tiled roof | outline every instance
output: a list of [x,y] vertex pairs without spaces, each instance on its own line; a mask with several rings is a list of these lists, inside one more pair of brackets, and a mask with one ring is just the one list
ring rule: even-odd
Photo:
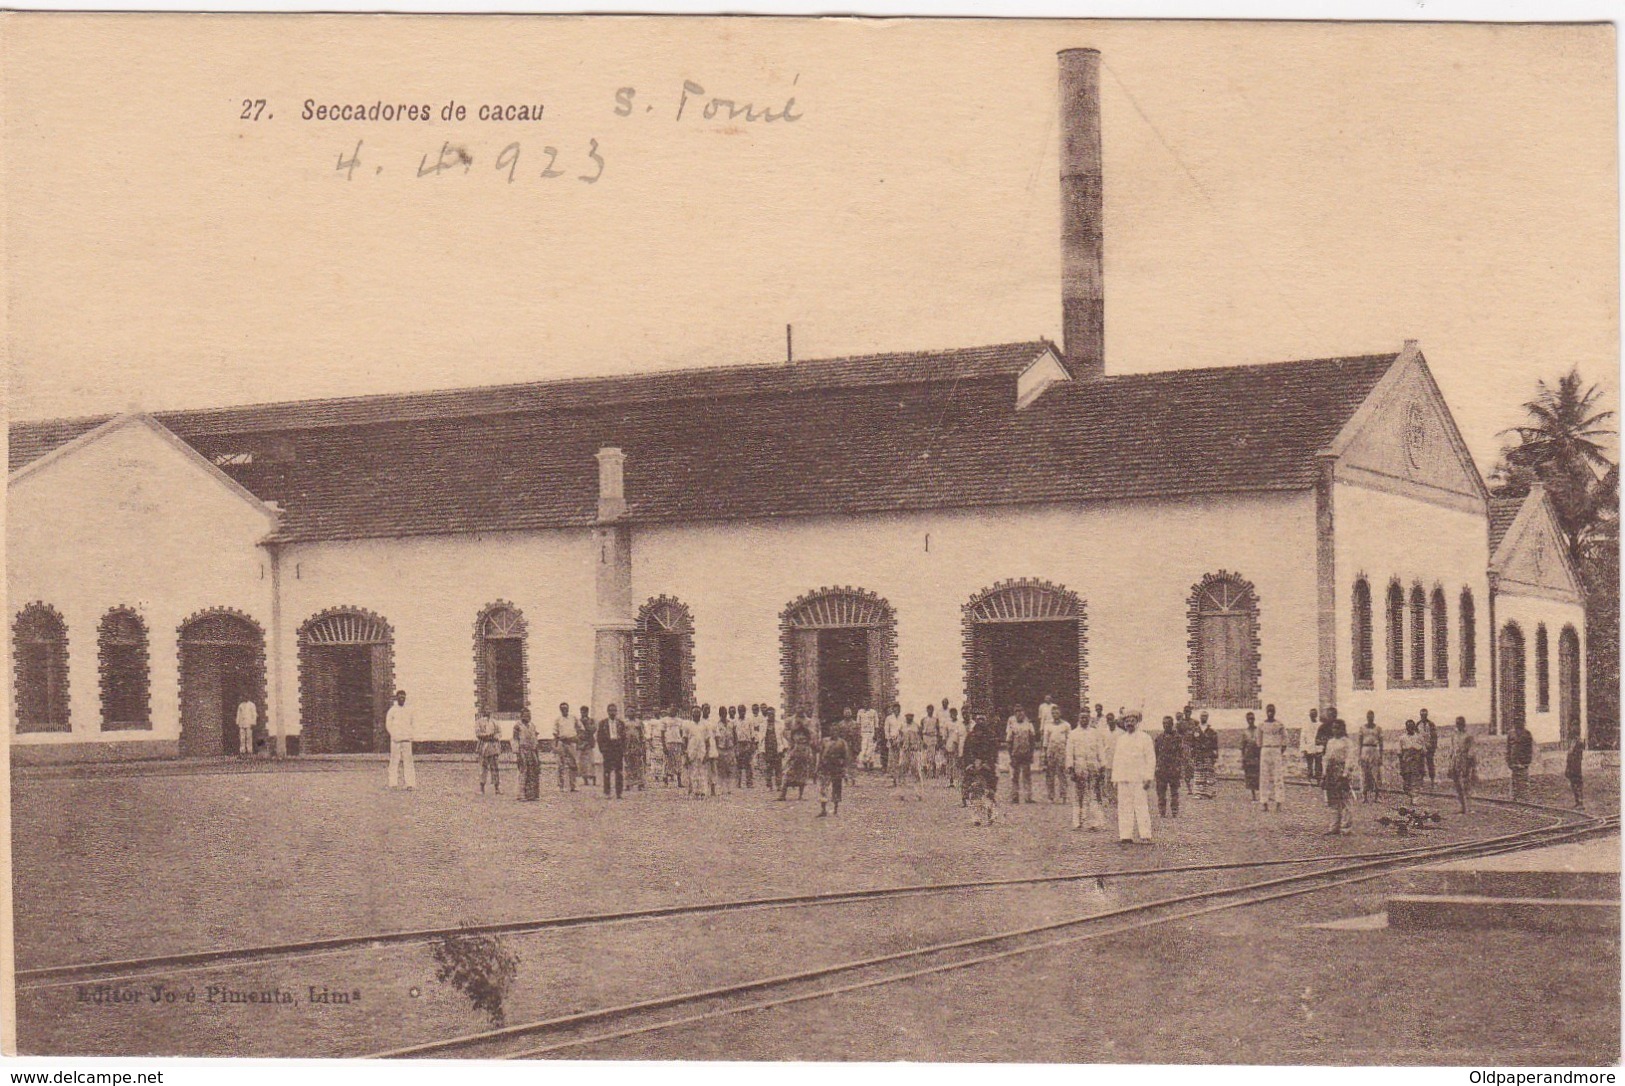
[[[226,469],[258,495],[284,505],[283,539],[306,540],[529,529],[590,524],[596,513],[597,449],[617,445],[626,453],[626,492],[633,520],[655,522],[860,513],[1308,488],[1315,480],[1315,460],[1395,360],[1394,354],[1121,376],[1057,384],[1025,410],[1015,409],[1015,378],[1048,345],[1039,342],[965,350],[558,382],[487,389],[163,414],[159,419],[206,455],[256,450],[255,464]],[[14,426],[12,469],[52,446],[100,420]]]
[[1489,502],[1489,551],[1492,558],[1528,497],[1492,497]]

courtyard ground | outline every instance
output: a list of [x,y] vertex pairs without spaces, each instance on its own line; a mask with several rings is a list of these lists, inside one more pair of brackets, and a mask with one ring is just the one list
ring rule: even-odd
[[[615,804],[590,791],[561,795],[547,779],[539,804],[476,793],[472,763],[425,763],[416,793],[386,792],[377,762],[321,771],[14,777],[14,871],[18,968],[298,940],[824,890],[1381,850],[1400,845],[1362,807],[1353,837],[1326,839],[1318,794],[1295,788],[1281,817],[1253,811],[1234,782],[1213,802],[1188,801],[1180,820],[1160,823],[1154,848],[1121,851],[1110,834],[1071,833],[1064,806],[1024,805],[993,829],[975,829],[949,789],[928,782],[925,801],[901,800],[876,776],[852,790],[839,818],[815,820],[816,802],[771,803],[760,788],[695,803],[660,785]],[[1230,1062],[1612,1063],[1619,1056],[1619,941],[1598,936],[1321,930],[1306,923],[1379,911],[1385,883],[1379,882],[1101,940],[1068,951],[719,1022],[713,1028],[580,1053],[607,1057]],[[1219,884],[1220,875],[1173,875],[633,922],[505,937],[520,966],[503,1008],[512,1022],[990,932]],[[353,1055],[484,1028],[490,1020],[436,976],[429,946],[405,945],[142,977],[136,1002],[98,1002],[96,987],[70,983],[23,990],[18,1005],[20,1046],[28,1053]],[[1484,807],[1461,819],[1440,799],[1447,821],[1430,839],[1477,838],[1541,823],[1545,817]],[[222,1002],[224,992],[290,992],[291,1004]],[[1617,780],[1591,781],[1593,808],[1617,809]],[[1561,799],[1561,781],[1538,780],[1538,798]],[[323,990],[361,997],[342,1003],[312,1001]]]

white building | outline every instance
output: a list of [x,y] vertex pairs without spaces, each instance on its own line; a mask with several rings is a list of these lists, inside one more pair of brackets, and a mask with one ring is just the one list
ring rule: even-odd
[[[13,756],[20,760],[220,754],[231,747],[235,703],[254,698],[269,733],[309,752],[378,750],[384,704],[397,685],[410,691],[423,738],[470,747],[476,710],[548,717],[557,703],[634,706],[763,701],[837,715],[844,706],[951,701],[1000,710],[1053,693],[1070,714],[1081,702],[1166,714],[1189,702],[1228,728],[1271,701],[1295,725],[1316,705],[1395,726],[1425,705],[1434,719],[1492,727],[1523,715],[1542,742],[1581,729],[1583,605],[1545,497],[1493,505],[1420,350],[1268,365],[1107,376],[1103,361],[1097,54],[1062,53],[1065,352],[1044,340],[979,348],[12,426],[7,555],[13,642]],[[1550,640],[1557,640],[1557,693],[1551,694]]]

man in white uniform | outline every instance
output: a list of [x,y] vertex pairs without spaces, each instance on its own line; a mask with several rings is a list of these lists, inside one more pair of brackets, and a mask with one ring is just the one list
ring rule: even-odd
[[560,703],[558,716],[552,726],[553,749],[556,759],[557,784],[560,791],[564,791],[568,780],[568,791],[574,792],[577,788],[577,766],[576,729],[568,703]]
[[254,752],[254,730],[258,716],[257,706],[251,699],[245,699],[236,708],[236,722],[239,739],[239,753],[244,756],[251,756]]
[[884,723],[884,734],[887,747],[887,765],[890,770],[893,788],[897,787],[900,780],[900,746],[903,723],[900,704],[894,703]]
[[1284,749],[1287,741],[1285,724],[1277,719],[1275,705],[1266,705],[1266,719],[1260,729],[1260,778],[1259,793],[1262,809],[1268,812],[1272,806],[1279,813],[1284,802]]
[[1066,764],[1073,781],[1075,803],[1073,830],[1082,829],[1086,819],[1090,830],[1104,829],[1102,808],[1098,796],[1100,781],[1104,768],[1105,731],[1085,708],[1079,726],[1068,731],[1066,743]]
[[415,769],[412,753],[412,744],[415,737],[415,719],[413,711],[407,707],[407,693],[403,690],[397,690],[395,700],[386,713],[385,726],[391,740],[390,759],[387,783],[390,788],[398,787],[397,780],[403,780],[405,789],[415,790]]
[[1112,765],[1113,779],[1116,785],[1118,802],[1118,820],[1120,844],[1129,844],[1138,839],[1150,844],[1153,835],[1148,806],[1148,793],[1155,776],[1155,751],[1153,738],[1139,728],[1140,718],[1137,712],[1125,716],[1118,733]]

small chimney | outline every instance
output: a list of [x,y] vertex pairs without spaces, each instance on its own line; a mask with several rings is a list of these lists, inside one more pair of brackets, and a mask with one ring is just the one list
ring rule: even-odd
[[624,493],[624,464],[625,456],[621,449],[614,447],[603,447],[596,455],[599,466],[598,520],[603,521],[614,521],[624,515],[627,509]]
[[1075,376],[1082,379],[1104,376],[1104,335],[1102,155],[1099,97],[1100,51],[1090,48],[1076,48],[1059,51],[1061,155],[1063,355]]

